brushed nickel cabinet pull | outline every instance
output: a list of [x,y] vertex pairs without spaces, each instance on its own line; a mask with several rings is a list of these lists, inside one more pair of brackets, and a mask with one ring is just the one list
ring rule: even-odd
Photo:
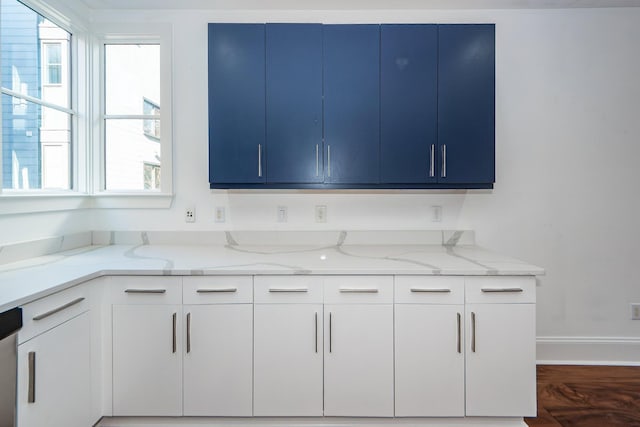
[[410,292],[419,293],[450,293],[452,289],[444,288],[411,288]]
[[434,160],[435,162],[435,144],[431,144],[430,151],[430,160],[429,173],[429,177],[434,177],[435,175]]
[[315,316],[315,353],[318,353],[318,314],[316,311]]
[[484,293],[519,293],[523,292],[523,288],[483,288],[480,290]]
[[36,353],[32,351],[28,353],[28,403],[35,403],[35,379],[36,371],[35,373],[36,365]]
[[308,292],[308,288],[270,288],[269,291],[271,293],[304,293]]
[[316,175],[318,178],[319,174],[319,144],[316,144]]
[[191,353],[191,313],[188,313],[186,317],[187,329],[187,335],[186,339],[187,353]]
[[81,302],[85,300],[83,296],[72,301],[61,306],[44,313],[33,317],[33,320],[36,321],[42,320],[52,315],[64,310]]
[[339,291],[341,293],[377,293],[380,291],[376,288],[340,288]]
[[215,288],[211,289],[197,289],[196,293],[233,293],[237,292],[237,288]]
[[329,316],[329,352],[332,353],[332,314],[330,311]]
[[123,292],[127,293],[134,294],[164,294],[166,293],[166,289],[127,289]]
[[261,144],[258,144],[258,177],[262,177],[262,159],[261,161],[262,151]]
[[472,352],[476,352],[476,314],[473,312],[471,312],[471,321],[472,331],[471,344],[471,348]]
[[447,170],[447,161],[446,144],[442,146],[442,160],[441,177],[446,178]]
[[177,348],[177,313],[172,314],[172,324],[173,328],[172,339],[172,352],[176,354]]
[[331,158],[330,145],[327,145],[327,176],[330,177],[331,177]]
[[460,353],[461,353],[461,314],[459,313],[457,313],[457,352]]

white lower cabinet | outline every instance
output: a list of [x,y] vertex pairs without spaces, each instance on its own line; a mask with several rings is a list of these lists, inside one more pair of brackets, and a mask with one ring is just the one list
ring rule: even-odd
[[92,425],[97,420],[91,419],[92,394],[91,383],[91,324],[89,312],[85,312],[19,345],[18,350],[17,426],[23,427],[61,426],[70,427],[86,427]]
[[535,282],[533,278],[473,278],[467,281],[466,292],[466,416],[516,417],[536,416]]
[[184,346],[184,374],[183,378],[184,396],[183,411],[185,416],[252,416],[252,338],[253,316],[251,304],[216,304],[214,305],[187,305],[183,306],[187,327],[186,342]]
[[462,417],[465,413],[464,314],[464,278],[442,277],[409,276],[395,278],[395,415],[399,417]]
[[395,308],[395,415],[401,417],[462,417],[465,413],[464,347],[462,333],[464,305],[397,304]]
[[323,333],[322,278],[317,276],[297,277],[270,276],[272,277],[255,277],[254,285],[254,416],[323,416]]
[[113,414],[120,416],[182,416],[182,338],[181,305],[113,305]]

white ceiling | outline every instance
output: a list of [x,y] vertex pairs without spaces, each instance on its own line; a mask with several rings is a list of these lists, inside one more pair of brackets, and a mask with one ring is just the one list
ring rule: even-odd
[[617,7],[640,7],[640,0],[80,0],[93,9],[294,9],[312,10],[359,9],[507,9],[588,8]]

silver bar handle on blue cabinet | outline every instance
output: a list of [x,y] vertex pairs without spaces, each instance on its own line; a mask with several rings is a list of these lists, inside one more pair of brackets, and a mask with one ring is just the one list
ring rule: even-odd
[[435,144],[431,144],[430,149],[430,162],[429,173],[429,177],[434,177],[435,175]]
[[316,175],[318,178],[319,174],[319,144],[316,144]]
[[262,158],[261,160],[262,154],[262,149],[261,144],[258,144],[258,177],[262,177]]
[[327,145],[327,176],[330,177],[331,177],[331,156],[330,145]]
[[447,170],[447,156],[446,145],[445,143],[442,147],[442,159],[441,176],[442,178],[446,178]]

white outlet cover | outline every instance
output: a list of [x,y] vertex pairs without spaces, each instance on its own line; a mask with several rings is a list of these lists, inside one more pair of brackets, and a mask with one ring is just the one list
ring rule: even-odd
[[185,211],[185,222],[190,223],[192,223],[196,221],[196,217],[195,208],[191,207],[192,208],[186,208]]
[[216,223],[224,223],[226,220],[226,214],[225,207],[219,206],[215,208],[214,219]]
[[282,223],[287,222],[288,218],[287,207],[285,206],[278,206],[277,209],[277,222],[281,222]]
[[315,208],[315,221],[318,223],[326,223],[327,221],[327,206],[323,205],[316,205]]

